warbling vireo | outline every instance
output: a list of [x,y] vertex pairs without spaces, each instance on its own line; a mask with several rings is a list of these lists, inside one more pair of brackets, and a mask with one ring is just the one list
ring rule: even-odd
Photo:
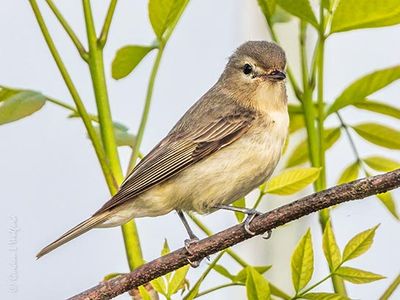
[[184,242],[187,247],[196,239],[185,218],[183,212],[210,213],[218,209],[238,210],[248,215],[243,225],[249,234],[253,234],[249,228],[249,224],[257,212],[253,210],[228,206],[234,201],[244,196],[268,179],[278,163],[287,134],[288,128],[287,98],[285,84],[285,70],[286,60],[284,51],[275,44],[264,41],[249,41],[240,46],[229,59],[225,69],[216,84],[190,108],[160,143],[144,157],[125,180],[116,194],[89,218],[73,228],[38,253],[38,258],[95,227],[109,227],[121,225],[133,218],[160,216],[176,210],[183,222],[191,239]]

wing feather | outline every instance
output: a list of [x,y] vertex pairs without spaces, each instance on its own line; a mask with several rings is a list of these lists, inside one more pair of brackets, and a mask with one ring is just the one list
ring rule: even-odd
[[236,114],[221,118],[189,134],[170,134],[160,143],[146,156],[142,160],[125,180],[121,186],[119,191],[99,210],[95,214],[99,214],[132,199],[139,194],[179,173],[184,169],[205,158],[222,148],[232,143],[243,135],[250,127],[255,117],[252,113],[246,114]]

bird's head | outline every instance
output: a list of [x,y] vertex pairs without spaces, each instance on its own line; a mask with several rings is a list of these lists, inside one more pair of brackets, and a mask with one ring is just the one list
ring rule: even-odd
[[220,80],[226,90],[236,98],[242,101],[275,101],[270,97],[275,95],[280,98],[279,94],[285,94],[281,101],[286,101],[285,84],[286,72],[285,74],[286,62],[286,58],[283,49],[277,45],[273,43],[265,41],[250,41],[241,45],[233,54],[230,58],[222,75]]

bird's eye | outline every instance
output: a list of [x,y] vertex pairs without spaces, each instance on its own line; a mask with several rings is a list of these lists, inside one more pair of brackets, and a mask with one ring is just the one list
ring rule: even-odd
[[247,75],[251,73],[252,73],[253,69],[251,65],[247,63],[243,66],[243,73]]

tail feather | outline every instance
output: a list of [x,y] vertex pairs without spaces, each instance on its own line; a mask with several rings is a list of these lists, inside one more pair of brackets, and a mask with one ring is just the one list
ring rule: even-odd
[[71,240],[85,233],[91,229],[107,220],[109,216],[109,211],[101,214],[93,216],[82,222],[65,233],[60,237],[56,240],[45,247],[36,255],[37,259],[52,251],[57,248]]

